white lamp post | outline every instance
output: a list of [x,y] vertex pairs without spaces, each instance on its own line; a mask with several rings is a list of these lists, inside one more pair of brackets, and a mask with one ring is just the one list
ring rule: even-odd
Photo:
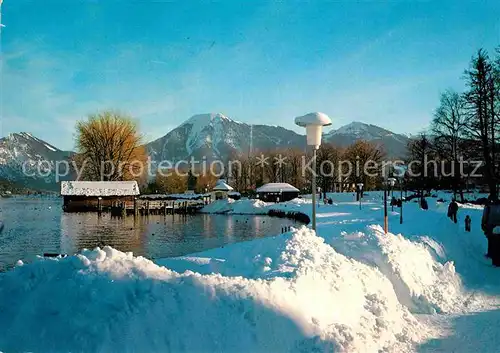
[[362,183],[358,183],[357,186],[358,186],[359,198],[359,207],[361,210],[361,203],[363,188],[364,184]]
[[384,231],[386,235],[388,232],[388,223],[387,204],[387,193],[389,189],[387,188],[391,187],[391,190],[394,185],[396,181],[396,179],[391,177],[392,178],[388,178],[384,183],[386,187],[384,191]]
[[393,192],[395,184],[397,180],[395,178],[391,177],[392,178],[388,178],[389,186],[390,186],[391,198],[391,211],[394,211],[393,198],[394,200]]
[[315,112],[295,118],[295,124],[306,128],[307,144],[308,145],[313,147],[313,170],[314,170],[312,178],[312,229],[316,231],[316,158],[317,150],[321,144],[322,131],[323,127],[331,125],[331,120],[325,113]]

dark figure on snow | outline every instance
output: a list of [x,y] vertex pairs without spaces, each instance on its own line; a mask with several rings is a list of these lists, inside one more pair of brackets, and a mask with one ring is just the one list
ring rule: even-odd
[[467,215],[465,219],[465,230],[466,232],[470,232],[471,230],[471,219],[469,215]]
[[495,266],[500,266],[500,203],[497,198],[496,200],[491,200],[484,208],[482,217],[481,226],[488,241],[488,248],[486,256],[492,259],[492,264]]
[[454,200],[456,199],[452,199],[452,200],[449,206],[450,217],[454,223],[457,223],[457,217],[458,207],[458,203]]

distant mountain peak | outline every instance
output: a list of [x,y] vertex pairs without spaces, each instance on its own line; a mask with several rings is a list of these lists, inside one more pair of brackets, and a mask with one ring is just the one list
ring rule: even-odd
[[346,125],[342,126],[338,129],[331,131],[331,133],[340,134],[348,134],[359,133],[367,131],[372,125],[357,121],[354,121]]
[[364,123],[359,121],[354,121],[335,130],[332,130],[325,135],[325,140],[332,143],[345,147],[360,139],[373,142],[382,145],[390,156],[401,156],[405,154],[408,137],[401,134],[397,134],[376,125]]
[[222,122],[232,122],[239,123],[226,116],[221,113],[207,113],[205,114],[198,114],[191,117],[184,122],[181,126],[186,124],[192,125],[196,127],[203,127],[214,124]]
[[232,156],[246,154],[256,150],[269,150],[294,146],[302,147],[305,142],[303,137],[290,130],[266,125],[251,125],[236,121],[220,113],[207,113],[193,116],[171,131],[164,136],[147,144],[147,148],[153,161],[170,160],[176,161],[188,159],[193,156],[200,160],[205,156],[208,160],[219,159],[223,160]]
[[59,149],[27,132],[10,133],[6,138],[0,138],[0,178],[25,185],[31,185],[36,184],[43,188],[52,188],[56,186],[54,176],[56,162],[67,160],[70,154]]
[[62,152],[61,150],[50,144],[36,137],[32,134],[28,132],[20,132],[18,133],[10,133],[5,139],[5,140],[10,142],[11,143],[15,143],[17,142],[27,144],[35,144],[42,145],[49,150],[53,152]]

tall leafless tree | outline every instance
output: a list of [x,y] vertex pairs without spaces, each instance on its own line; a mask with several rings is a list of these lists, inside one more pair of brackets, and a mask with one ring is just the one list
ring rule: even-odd
[[480,49],[475,57],[472,58],[470,67],[466,72],[466,80],[468,88],[464,95],[467,104],[468,112],[468,131],[471,137],[478,142],[478,146],[484,163],[485,180],[489,187],[490,197],[497,198],[497,169],[496,165],[497,155],[496,149],[498,124],[498,94],[497,90],[498,84],[496,71],[485,50]]
[[466,143],[465,137],[467,130],[467,125],[468,121],[466,107],[466,102],[460,94],[454,91],[447,90],[441,95],[440,104],[435,113],[432,121],[431,128],[432,135],[434,139],[434,147],[443,166],[447,168],[451,186],[455,192],[459,192],[462,202],[464,201],[463,188],[465,176],[460,174],[462,170],[459,166],[459,157],[464,155]]

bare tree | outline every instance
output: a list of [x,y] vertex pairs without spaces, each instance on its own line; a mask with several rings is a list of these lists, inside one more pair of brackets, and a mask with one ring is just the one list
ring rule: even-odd
[[347,178],[347,181],[352,184],[360,183],[360,182],[364,184],[366,190],[368,190],[376,187],[377,183],[382,171],[382,162],[385,156],[385,151],[380,147],[374,144],[364,140],[358,140],[346,148],[343,157],[353,167]]
[[106,111],[101,113],[90,115],[87,120],[78,122],[76,128],[76,140],[77,154],[75,160],[82,173],[82,177],[87,180],[101,180],[105,181],[128,180],[134,179],[141,180],[145,177],[147,158],[145,148],[141,144],[141,137],[138,131],[137,125],[130,117],[113,112]]
[[332,192],[334,183],[338,176],[338,167],[341,154],[341,150],[335,146],[327,143],[320,146],[317,153],[317,168],[316,172],[318,176],[318,185],[320,186],[323,193],[323,197],[326,197],[326,192]]
[[424,195],[424,190],[430,190],[435,184],[436,177],[438,172],[438,167],[436,159],[434,157],[434,149],[432,141],[427,136],[425,133],[421,133],[419,136],[410,140],[408,146],[408,153],[409,153],[407,162],[409,175],[408,187],[416,189],[422,199]]
[[481,48],[475,57],[472,58],[470,68],[466,72],[466,80],[468,88],[464,95],[467,104],[469,117],[468,131],[471,137],[478,141],[479,149],[483,158],[486,181],[489,187],[491,197],[496,198],[497,196],[496,180],[497,170],[495,163],[497,159],[496,152],[498,121],[498,91],[498,78],[493,65],[486,52]]
[[455,192],[459,192],[462,202],[464,201],[463,190],[464,178],[461,174],[458,166],[459,156],[463,156],[466,143],[465,137],[468,121],[466,107],[466,102],[461,95],[454,91],[448,90],[441,95],[440,104],[435,113],[431,126],[434,141],[433,145],[439,157],[447,168],[451,186]]

